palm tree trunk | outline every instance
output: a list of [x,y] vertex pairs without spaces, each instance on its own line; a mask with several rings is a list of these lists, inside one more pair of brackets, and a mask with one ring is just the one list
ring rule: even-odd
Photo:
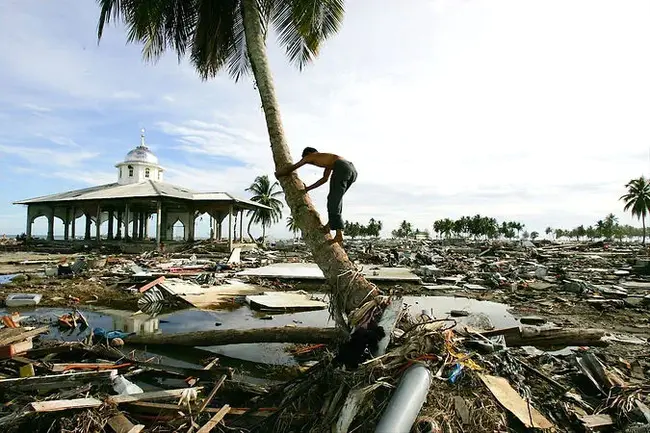
[[[319,214],[315,209],[309,196],[302,188],[303,184],[295,173],[289,176],[283,176],[279,180],[284,192],[286,201],[304,236],[306,242],[311,251],[315,261],[325,276],[333,293],[340,299],[348,298],[345,305],[335,305],[339,312],[350,312],[361,304],[370,292],[377,293],[372,285],[364,278],[355,274],[356,269],[341,246],[331,245],[326,241],[331,237],[321,232],[322,224]],[[253,73],[265,116],[273,156],[276,169],[284,168],[292,164],[292,160],[284,133],[272,76],[267,57],[265,40],[262,32],[261,19],[254,0],[242,0],[243,19],[248,53]],[[349,288],[350,293],[339,293],[337,288]]]
[[642,245],[645,245],[646,231],[645,218],[645,214],[642,214],[642,220],[643,230]]
[[266,225],[264,224],[262,224],[263,231],[262,236],[262,244],[265,245],[266,245],[266,240],[265,231]]
[[255,243],[255,240],[251,234],[250,229],[251,231],[251,227],[253,220],[252,214],[251,217],[247,226],[247,232],[252,242]]

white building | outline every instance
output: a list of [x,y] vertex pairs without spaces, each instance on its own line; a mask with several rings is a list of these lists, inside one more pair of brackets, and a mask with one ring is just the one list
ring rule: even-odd
[[[148,231],[148,220],[155,216],[155,236],[156,244],[173,240],[173,226],[180,221],[184,228],[184,241],[194,241],[195,220],[206,213],[212,218],[211,237],[220,240],[226,236],[230,249],[236,234],[231,221],[235,215],[239,223],[239,239],[243,240],[243,212],[267,207],[251,201],[237,198],[225,192],[198,192],[164,182],[164,170],[157,158],[146,145],[143,131],[140,145],[128,152],[124,160],[116,165],[118,182],[24,200],[13,203],[27,205],[27,216],[26,235],[31,238],[33,221],[42,215],[48,218],[47,240],[54,241],[54,218],[60,218],[64,227],[63,240],[77,239],[76,223],[81,216],[85,225],[83,240],[103,241],[128,240],[132,242],[150,242]],[[223,223],[227,216],[228,231],[223,234]],[[95,222],[95,233],[91,234],[91,222]]]

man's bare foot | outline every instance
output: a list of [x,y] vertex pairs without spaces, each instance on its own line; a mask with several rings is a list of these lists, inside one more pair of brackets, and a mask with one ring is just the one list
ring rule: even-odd
[[342,244],[344,238],[336,236],[335,237],[327,241],[331,244],[337,243]]

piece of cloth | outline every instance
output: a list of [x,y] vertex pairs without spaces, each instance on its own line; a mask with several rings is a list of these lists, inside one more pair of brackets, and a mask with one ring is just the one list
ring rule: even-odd
[[331,230],[343,230],[344,224],[342,217],[342,200],[344,195],[352,184],[357,180],[357,172],[354,166],[351,162],[344,160],[337,160],[334,164],[332,174],[330,181],[330,189],[327,201],[327,206],[329,222],[329,226]]

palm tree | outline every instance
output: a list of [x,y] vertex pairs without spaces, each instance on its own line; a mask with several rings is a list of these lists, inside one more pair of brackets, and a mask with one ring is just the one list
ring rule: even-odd
[[[143,56],[145,60],[156,60],[168,49],[175,51],[180,59],[187,55],[203,80],[212,78],[225,69],[236,81],[251,71],[264,113],[276,171],[284,169],[293,163],[283,128],[278,101],[266,51],[266,40],[270,24],[274,27],[290,61],[301,69],[316,56],[322,43],[339,29],[344,13],[343,0],[169,0],[147,1],[98,0],[100,7],[98,38],[102,37],[105,26],[113,20],[121,20],[126,24],[128,42],[143,44]],[[331,288],[346,288],[347,294],[336,299],[346,299],[345,305],[335,305],[336,310],[349,312],[368,299],[368,293],[378,293],[367,280],[360,276],[340,245],[327,242],[331,237],[322,230],[323,226],[320,218],[296,173],[280,178],[280,184],[285,194],[285,199],[300,228],[316,262],[324,274]]]
[[287,217],[286,222],[286,227],[291,231],[293,235],[295,241],[296,235],[300,232],[300,228],[297,225],[295,220],[294,219],[291,215]]
[[252,223],[261,224],[263,230],[262,239],[262,243],[265,244],[265,237],[266,227],[270,227],[273,223],[277,223],[282,217],[282,208],[285,205],[275,197],[282,195],[283,193],[279,188],[278,182],[271,183],[267,175],[256,177],[254,182],[245,190],[254,194],[250,200],[261,204],[268,207],[270,209],[262,208],[258,208],[248,211],[246,215],[251,216],[247,229],[249,236],[253,239],[250,233],[250,228]]
[[643,233],[642,244],[645,245],[646,231],[646,226],[645,221],[650,205],[650,183],[642,175],[640,178],[629,181],[626,185],[628,192],[620,197],[619,200],[624,200],[624,211],[631,210],[632,216],[642,219]]

